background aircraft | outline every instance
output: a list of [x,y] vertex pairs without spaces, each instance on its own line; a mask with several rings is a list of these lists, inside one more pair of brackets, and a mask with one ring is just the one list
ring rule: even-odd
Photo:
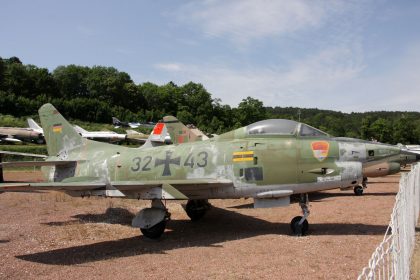
[[139,122],[123,122],[116,118],[117,117],[112,117],[112,121],[115,128],[124,127],[137,128],[141,125],[140,124]]
[[157,124],[153,122],[142,123],[138,122],[123,122],[116,118],[117,117],[112,117],[113,125],[116,127],[114,128],[124,127],[137,128],[141,127],[146,128],[155,128],[153,127]]
[[75,130],[83,137],[88,139],[107,142],[115,143],[116,142],[120,142],[126,140],[127,136],[126,134],[121,134],[111,131],[88,131],[80,127],[81,126],[74,125]]
[[42,128],[37,125],[36,122],[29,118],[27,121],[29,126],[28,128],[10,127],[0,127],[0,142],[21,143],[22,141],[29,142],[34,142],[40,144],[46,143],[45,142],[43,133]]
[[[51,104],[45,104],[40,108],[39,112],[47,143],[48,157],[45,162],[4,162],[1,166],[43,166],[42,170],[49,181],[41,183],[7,183],[0,186],[0,191],[33,190],[59,190],[75,196],[84,196],[97,195],[109,197],[120,197],[152,200],[151,207],[141,210],[133,220],[132,225],[139,228],[146,237],[156,238],[162,235],[170,216],[162,200],[173,199],[188,200],[185,210],[192,221],[201,218],[209,207],[207,199],[253,197],[255,207],[276,207],[289,205],[291,194],[299,194],[303,215],[292,218],[291,227],[294,233],[298,235],[305,234],[308,229],[309,202],[308,193],[327,189],[357,186],[363,179],[361,158],[372,160],[398,154],[400,149],[393,147],[366,147],[350,142],[341,142],[318,130],[307,125],[293,121],[275,119],[258,122],[204,141],[189,142],[184,144],[153,147],[151,140],[139,148],[130,148],[92,141],[82,138]],[[162,132],[165,126],[161,124],[156,130]]]

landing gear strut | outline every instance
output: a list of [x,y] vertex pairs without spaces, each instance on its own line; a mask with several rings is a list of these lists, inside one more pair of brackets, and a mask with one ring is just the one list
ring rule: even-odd
[[211,207],[211,204],[206,200],[188,200],[187,204],[184,207],[185,211],[192,221],[196,221],[202,218],[205,214]]
[[290,225],[293,233],[297,236],[301,236],[305,235],[309,228],[309,224],[307,220],[307,216],[308,217],[310,213],[309,208],[309,203],[308,194],[301,194],[300,197],[299,204],[302,210],[303,216],[297,216],[292,219]]
[[354,192],[356,196],[360,196],[362,195],[365,188],[367,188],[367,179],[368,181],[367,177],[364,177],[362,182],[362,186],[355,186],[354,188]]
[[131,225],[134,227],[139,227],[142,234],[146,237],[153,239],[157,239],[163,234],[166,227],[166,223],[170,218],[170,214],[160,199],[156,199],[152,201],[151,208],[146,208],[141,210],[133,220]]

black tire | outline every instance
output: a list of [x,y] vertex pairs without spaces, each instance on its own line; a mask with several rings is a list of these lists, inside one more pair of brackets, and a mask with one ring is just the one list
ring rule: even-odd
[[356,196],[361,196],[363,193],[363,187],[361,186],[358,186],[354,187],[354,192]]
[[148,229],[142,228],[140,228],[140,230],[145,237],[152,239],[156,239],[160,237],[161,237],[165,230],[166,226],[166,221],[164,220]]
[[191,221],[196,221],[201,219],[205,214],[207,210],[205,205],[200,201],[189,200],[186,205],[185,210]]
[[297,216],[292,219],[290,224],[293,234],[297,236],[301,236],[306,235],[307,232],[309,228],[309,224],[307,220],[305,218],[305,221],[301,224],[303,225],[299,225],[299,223],[302,218],[302,216]]

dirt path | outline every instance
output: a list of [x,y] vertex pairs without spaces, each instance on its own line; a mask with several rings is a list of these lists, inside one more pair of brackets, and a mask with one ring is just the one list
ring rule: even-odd
[[[141,236],[138,229],[130,227],[131,219],[136,212],[150,204],[146,201],[93,198],[88,199],[72,198],[60,193],[5,193],[0,195],[0,279],[191,279],[355,279],[367,262],[375,248],[382,239],[388,224],[398,186],[399,174],[383,178],[373,179],[362,197],[355,197],[352,191],[333,190],[310,195],[311,204],[310,227],[309,235],[301,238],[291,237],[289,223],[292,218],[300,213],[300,208],[296,203],[287,208],[259,209],[249,208],[253,200],[211,200],[213,208],[203,220],[194,223],[190,221],[180,205],[174,202],[168,203],[172,218],[163,237],[157,241],[149,240]],[[8,172],[5,179],[24,179],[34,175],[24,172]]]

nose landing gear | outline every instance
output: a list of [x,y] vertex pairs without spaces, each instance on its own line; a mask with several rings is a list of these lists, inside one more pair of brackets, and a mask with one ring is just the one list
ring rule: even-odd
[[301,194],[300,197],[299,204],[302,210],[303,216],[297,216],[292,219],[290,224],[293,234],[297,236],[302,236],[306,234],[309,228],[309,224],[307,220],[307,216],[308,217],[310,213],[309,208],[309,202],[308,195],[307,193],[305,194]]

